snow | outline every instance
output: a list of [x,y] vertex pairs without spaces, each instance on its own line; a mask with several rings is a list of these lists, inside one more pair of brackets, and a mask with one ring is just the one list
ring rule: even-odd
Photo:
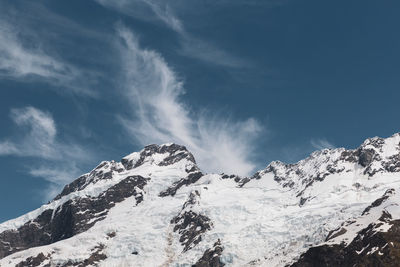
[[134,166],[135,164],[140,158],[140,152],[134,152],[124,157],[123,159],[130,161],[132,161]]
[[[70,259],[78,261],[88,258],[97,244],[103,244],[107,259],[98,263],[102,266],[192,266],[219,238],[224,248],[221,259],[228,266],[245,266],[255,261],[260,266],[284,266],[292,262],[311,246],[325,244],[350,243],[359,231],[378,219],[384,210],[396,218],[400,218],[400,196],[396,193],[392,195],[381,205],[360,216],[364,209],[381,196],[390,188],[400,188],[400,173],[392,173],[381,170],[372,176],[363,173],[365,169],[357,163],[341,160],[342,148],[314,152],[310,157],[293,165],[276,162],[270,164],[284,180],[277,181],[273,172],[267,171],[268,167],[259,173],[259,179],[253,179],[241,187],[232,179],[223,179],[219,174],[207,174],[190,186],[184,186],[178,190],[175,196],[159,197],[159,193],[187,175],[186,170],[194,166],[193,162],[183,159],[173,164],[165,166],[157,165],[170,155],[167,153],[150,155],[139,167],[112,173],[112,178],[94,181],[81,191],[74,192],[21,217],[7,222],[0,225],[0,232],[9,229],[14,229],[37,216],[46,209],[55,208],[70,199],[86,196],[97,196],[105,190],[130,175],[138,175],[151,178],[144,188],[144,199],[137,207],[134,197],[128,198],[111,209],[105,219],[98,222],[86,232],[56,243],[19,252],[0,260],[0,266],[12,266],[29,256],[36,256],[39,252],[52,253],[52,263],[64,263]],[[171,221],[181,210],[190,193],[196,190],[200,193],[198,203],[190,207],[192,211],[209,217],[214,227],[202,236],[202,241],[192,249],[184,253],[177,233],[173,231]],[[375,149],[383,161],[399,153],[400,134],[384,139],[381,148],[374,147],[369,139],[363,144],[364,148]],[[342,225],[347,232],[325,243],[328,233]],[[135,152],[123,158],[135,162],[140,158],[140,152]],[[384,223],[374,231],[388,231],[390,224]],[[308,184],[319,173],[325,178]],[[372,168],[382,168],[381,162],[372,162]],[[300,197],[308,199],[304,204],[300,206]],[[109,237],[107,233],[116,232],[115,237]],[[378,248],[372,248],[368,253],[375,253]],[[332,173],[328,170],[333,166],[337,171]],[[104,168],[110,168],[112,163],[107,163]],[[292,182],[292,186],[284,186],[288,182]],[[356,253],[363,252],[367,247]]]

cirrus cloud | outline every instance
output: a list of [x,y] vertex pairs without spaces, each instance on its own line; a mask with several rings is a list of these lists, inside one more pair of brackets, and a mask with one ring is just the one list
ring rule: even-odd
[[210,42],[197,37],[193,34],[186,30],[185,23],[176,15],[172,6],[176,7],[182,4],[183,2],[164,1],[156,0],[134,0],[130,1],[124,0],[94,0],[103,6],[117,11],[131,17],[148,22],[161,23],[178,34],[178,38],[181,46],[178,53],[184,56],[200,60],[204,62],[231,68],[242,68],[250,64],[247,61],[237,57],[222,49]]
[[143,145],[150,143],[157,143],[174,142],[185,145],[193,152],[200,166],[207,171],[216,172],[224,171],[247,176],[255,168],[255,164],[251,161],[254,151],[255,142],[264,128],[253,117],[243,121],[231,120],[229,115],[223,114],[222,116],[212,115],[208,112],[194,112],[183,101],[184,88],[183,84],[161,55],[155,51],[142,48],[134,34],[126,27],[118,24],[117,29],[119,40],[117,44],[120,55],[123,78],[122,86],[124,93],[132,108],[131,117],[119,116],[119,120],[128,132]]
[[312,147],[318,150],[327,149],[331,149],[335,148],[335,145],[325,139],[312,139],[310,142]]
[[[85,69],[71,63],[60,55],[63,55],[53,46],[55,41],[48,37],[56,34],[45,31],[38,31],[36,27],[43,27],[42,24],[37,24],[37,17],[43,17],[41,23],[49,25],[63,25],[67,29],[58,29],[63,32],[72,31],[77,32],[78,26],[46,9],[38,2],[27,3],[22,7],[16,7],[13,2],[7,3],[0,3],[0,8],[6,10],[0,16],[0,79],[9,79],[25,83],[38,81],[47,83],[54,89],[64,92],[84,95],[93,97],[98,95],[92,88],[97,82],[99,75],[96,71]],[[89,31],[82,29],[80,34],[89,35]]]
[[76,178],[83,171],[79,168],[79,164],[90,162],[93,156],[92,153],[76,143],[64,142],[57,137],[57,129],[55,121],[50,113],[34,107],[29,106],[27,107],[11,109],[10,116],[13,121],[18,127],[20,134],[0,141],[0,156],[30,157],[36,160],[37,164],[34,164],[26,170],[30,175],[42,178],[49,182],[49,186],[43,195],[48,200],[67,183]]

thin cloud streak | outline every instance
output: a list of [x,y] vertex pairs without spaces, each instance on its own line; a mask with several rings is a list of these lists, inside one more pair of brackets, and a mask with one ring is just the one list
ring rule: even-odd
[[[56,124],[51,114],[36,108],[28,107],[11,109],[10,117],[23,135],[0,141],[0,156],[30,157],[40,161],[34,168],[28,168],[27,172],[33,176],[40,177],[50,182],[49,189],[52,188],[52,193],[56,189],[60,190],[62,186],[76,178],[82,171],[77,167],[81,163],[89,162],[93,157],[92,153],[77,144],[58,141]],[[46,189],[46,201],[54,196]]]
[[78,168],[75,162],[65,162],[57,164],[52,163],[52,164],[47,163],[43,164],[36,168],[31,168],[26,171],[31,175],[31,176],[46,180],[48,183],[45,190],[41,190],[39,193],[44,201],[49,201],[53,199],[57,194],[59,194],[63,187],[74,179],[78,178],[82,173],[82,169]]
[[154,22],[158,21],[161,22],[176,32],[180,33],[184,32],[184,27],[182,23],[175,15],[170,7],[167,2],[164,1],[148,0],[96,0],[94,1],[105,7],[115,10],[128,16],[134,17],[146,21]]
[[77,168],[75,164],[69,164],[67,167],[67,165],[63,168],[61,167],[57,168],[53,168],[50,166],[43,165],[38,168],[34,169],[30,169],[29,172],[32,176],[43,178],[48,181],[52,183],[58,184],[65,185],[66,183],[71,181],[71,176],[72,174],[74,178],[78,177],[81,173],[79,168]]
[[182,23],[173,13],[171,9],[168,5],[169,4],[165,4],[165,6],[160,5],[159,2],[150,0],[141,0],[143,1],[143,3],[147,4],[158,18],[171,28],[177,32],[182,33],[184,32],[184,28]]
[[130,1],[124,0],[94,0],[105,7],[113,9],[128,16],[130,16],[145,21],[156,22],[160,22],[178,34],[181,45],[181,47],[178,51],[179,54],[209,63],[226,67],[237,68],[246,67],[249,63],[232,55],[226,51],[207,41],[202,40],[194,36],[186,30],[183,22],[176,16],[168,2],[169,1],[147,0],[134,0]]
[[200,166],[207,171],[214,172],[224,171],[247,176],[256,167],[251,161],[255,141],[263,129],[256,120],[251,118],[244,121],[233,121],[222,117],[201,112],[196,115],[181,99],[184,92],[183,84],[165,61],[162,56],[154,51],[141,48],[135,35],[124,26],[118,25],[117,32],[119,37],[118,50],[121,54],[122,69],[124,74],[124,92],[131,104],[133,118],[119,116],[119,120],[128,132],[138,140],[141,144],[174,142],[185,145],[193,152]]
[[68,72],[68,68],[62,63],[47,55],[38,48],[29,50],[22,46],[22,41],[19,40],[17,33],[11,26],[4,22],[0,22],[0,67],[2,75],[8,75],[18,77],[28,75],[36,75],[48,78],[54,78],[56,79]]
[[39,79],[48,83],[56,87],[62,87],[70,89],[69,91],[90,96],[96,96],[95,92],[91,90],[89,84],[94,81],[96,74],[83,70],[64,61],[58,56],[49,54],[44,48],[39,37],[30,32],[27,28],[15,27],[3,19],[0,19],[0,77],[5,78],[14,79],[23,82],[28,82],[34,79]]
[[57,133],[56,125],[50,113],[28,106],[29,107],[11,109],[10,116],[13,121],[24,134],[21,136],[0,141],[0,155],[9,155],[31,157],[36,157],[44,159],[60,160],[66,157],[74,157],[78,160],[85,160],[90,158],[90,154],[76,144],[70,144],[59,142],[56,137]]
[[239,69],[247,67],[250,65],[246,60],[240,59],[217,47],[209,42],[204,41],[198,38],[193,37],[190,33],[185,33],[181,35],[181,47],[182,49],[178,51],[180,54],[191,58],[200,60],[204,62],[231,68],[239,68]]
[[316,149],[319,150],[327,149],[331,149],[335,148],[335,145],[331,143],[325,139],[312,139],[310,142],[311,146]]

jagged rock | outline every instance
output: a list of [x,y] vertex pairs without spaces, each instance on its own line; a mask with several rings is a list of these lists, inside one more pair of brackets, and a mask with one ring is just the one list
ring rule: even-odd
[[110,188],[95,198],[89,198],[91,197],[73,199],[66,202],[55,210],[46,210],[35,219],[26,223],[21,227],[16,230],[10,230],[0,233],[0,259],[18,251],[33,247],[50,244],[73,236],[83,232],[90,228],[97,222],[104,219],[110,208],[114,207],[116,203],[118,203],[129,197],[134,196],[138,205],[143,199],[142,190],[147,182],[146,178],[139,176],[130,176]]
[[295,263],[290,266],[295,267],[317,267],[340,266],[347,267],[360,266],[393,267],[397,266],[400,261],[400,219],[388,222],[392,225],[388,232],[373,231],[381,225],[377,224],[371,224],[366,228],[359,232],[356,238],[347,246],[341,244],[333,245],[325,245],[311,248]]
[[145,161],[148,158],[155,154],[163,154],[167,153],[170,154],[157,165],[163,166],[170,165],[175,163],[183,159],[186,159],[192,163],[197,164],[192,154],[187,150],[185,146],[181,146],[176,144],[164,145],[160,146],[154,144],[146,146],[139,154],[138,152],[138,157],[133,160],[128,157],[122,158],[121,162],[126,169],[129,170],[141,166]]
[[162,197],[170,196],[174,196],[179,189],[183,186],[186,185],[186,186],[194,183],[198,181],[203,175],[200,171],[196,171],[191,173],[185,178],[182,178],[182,179],[174,183],[173,184],[173,185],[169,187],[165,190],[161,192],[160,192],[159,196]]
[[375,155],[375,151],[372,149],[358,149],[357,152],[356,152],[359,159],[358,162],[361,166],[366,167],[373,161]]
[[194,212],[190,210],[194,205],[198,204],[197,199],[200,195],[198,191],[190,193],[189,199],[185,202],[179,215],[175,216],[170,223],[175,225],[173,231],[179,233],[180,237],[179,241],[184,247],[183,252],[193,248],[195,246],[202,240],[202,234],[211,229],[212,225],[211,220],[207,216]]
[[112,173],[115,172],[119,173],[119,172],[123,171],[122,165],[113,161],[110,162],[104,161],[88,174],[83,175],[71,183],[65,186],[61,193],[54,198],[54,200],[58,200],[62,197],[74,192],[82,190],[90,184],[100,180],[108,179],[112,179]]
[[[343,266],[347,267],[354,266],[397,266],[400,259],[400,219],[394,220],[392,216],[386,209],[394,205],[399,205],[396,200],[391,199],[395,193],[395,189],[388,189],[382,196],[376,200],[364,210],[359,218],[347,222],[337,229],[330,232],[326,238],[325,244],[308,249],[291,267],[332,266]],[[351,240],[346,239],[346,235],[352,236],[356,228],[355,237]],[[364,225],[364,223],[372,220],[368,225]],[[379,211],[380,216],[373,215]],[[350,234],[347,233],[350,228]]]
[[[386,139],[378,138],[367,139],[358,149],[347,150],[343,148],[326,149],[312,153],[309,157],[296,163],[288,164],[276,161],[251,176],[205,174],[198,168],[192,155],[185,147],[173,144],[148,146],[123,158],[120,162],[106,161],[68,185],[55,199],[37,210],[11,221],[0,224],[0,257],[0,266],[32,265],[77,266],[114,266],[120,264],[134,266],[173,266],[178,265],[193,266],[266,266],[277,267],[292,264],[296,266],[346,266],[352,263],[358,266],[386,266],[398,260],[398,232],[400,216],[400,195],[396,192],[400,185],[400,134]],[[223,238],[224,248],[220,241],[211,243],[219,238]],[[103,247],[93,248],[93,243]]]
[[74,266],[81,267],[94,266],[98,266],[98,264],[99,262],[104,260],[108,258],[107,257],[104,253],[101,252],[103,251],[105,247],[104,244],[99,244],[92,249],[93,253],[90,256],[90,257],[82,261],[74,261],[70,260],[68,261],[64,264],[59,267],[67,267]]
[[381,198],[379,198],[376,200],[363,211],[362,215],[364,215],[369,212],[372,208],[377,207],[379,206],[393,194],[394,194],[395,190],[395,189],[391,188],[393,189],[388,189]]
[[[17,267],[34,267],[42,265],[45,260],[49,259],[50,255],[46,256],[42,253],[39,253],[37,256],[33,257],[28,257],[26,260],[22,261],[15,266]],[[50,264],[46,264],[43,266],[47,267],[50,267]]]
[[223,251],[223,245],[222,247],[221,242],[218,238],[218,240],[214,245],[212,249],[209,249],[205,251],[203,255],[192,267],[220,267],[225,266],[225,264],[221,262],[220,258]]
[[247,177],[241,177],[237,175],[233,175],[221,174],[221,178],[224,179],[232,179],[237,183],[239,187],[242,187],[252,179],[257,179],[255,178],[257,174],[256,174],[252,177],[251,178]]

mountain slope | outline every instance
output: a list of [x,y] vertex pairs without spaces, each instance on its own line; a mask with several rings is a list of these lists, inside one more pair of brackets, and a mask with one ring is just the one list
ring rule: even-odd
[[[399,258],[397,251],[398,222],[400,214],[397,210],[398,199],[397,193],[400,189],[400,133],[385,139],[377,138],[368,139],[358,148],[352,151],[341,148],[314,152],[311,156],[295,164],[273,162],[251,177],[220,174],[205,174],[197,167],[194,157],[185,147],[173,144],[147,146],[142,151],[133,153],[123,158],[121,162],[105,161],[89,173],[82,176],[67,186],[54,200],[38,209],[16,219],[0,224],[0,266],[141,266],[287,266],[320,266],[321,256],[326,260],[326,266],[333,266],[337,263],[369,261],[367,257],[383,256],[381,261],[374,260],[375,266],[383,266]],[[366,255],[370,250],[357,254],[367,243],[377,252]],[[392,241],[396,248],[389,247]],[[382,235],[378,243],[377,234]]]

